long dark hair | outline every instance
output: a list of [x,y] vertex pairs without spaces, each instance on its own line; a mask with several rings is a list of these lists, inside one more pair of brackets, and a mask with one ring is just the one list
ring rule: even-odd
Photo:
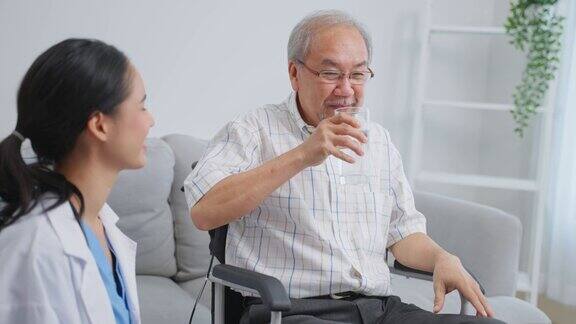
[[49,48],[35,60],[25,75],[18,92],[17,103],[18,116],[15,131],[30,141],[37,158],[36,162],[27,164],[22,157],[21,152],[22,141],[18,134],[13,133],[0,142],[0,197],[6,205],[0,210],[0,231],[31,211],[37,205],[39,196],[49,192],[55,194],[56,201],[46,209],[52,209],[68,201],[72,196],[76,196],[80,202],[80,210],[75,212],[78,218],[84,211],[84,198],[79,189],[62,175],[54,171],[54,166],[71,152],[78,137],[85,128],[90,117],[95,113],[113,114],[117,106],[127,98],[130,88],[130,64],[126,56],[116,48],[97,40],[83,39],[67,39]]

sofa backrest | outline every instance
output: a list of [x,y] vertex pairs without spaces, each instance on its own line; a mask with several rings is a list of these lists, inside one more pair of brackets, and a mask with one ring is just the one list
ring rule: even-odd
[[174,134],[163,137],[163,139],[172,149],[175,155],[174,178],[170,196],[170,203],[174,217],[174,232],[176,244],[176,254],[178,271],[173,279],[179,282],[197,278],[205,275],[208,269],[210,257],[208,246],[210,241],[208,232],[198,230],[193,223],[190,217],[185,195],[182,190],[183,182],[192,170],[192,164],[200,159],[207,144],[206,141],[187,135]]
[[466,201],[430,193],[420,192],[415,192],[414,197],[417,209],[426,216],[428,235],[444,248],[459,257],[466,268],[473,272],[484,287],[488,296],[502,295],[507,296],[513,296],[516,289],[522,227],[520,221],[514,216],[495,208]]
[[197,229],[191,220],[184,193],[181,189],[185,179],[192,170],[192,163],[199,160],[207,142],[186,135],[174,134],[160,138],[151,138],[147,140],[147,162],[144,168],[137,170],[122,171],[110,195],[108,202],[120,217],[119,226],[126,234],[138,243],[137,266],[137,275],[157,275],[171,278],[178,282],[188,281],[205,275],[209,265],[210,255],[208,248],[209,240],[208,233]]
[[160,139],[151,138],[146,140],[147,152],[147,162],[144,168],[133,170],[122,171],[108,199],[109,204],[119,217],[118,225],[122,231],[138,244],[137,250],[136,271],[137,275],[154,275],[168,277],[174,276],[177,270],[176,265],[173,219],[172,211],[168,202],[173,182],[175,158],[170,146]]

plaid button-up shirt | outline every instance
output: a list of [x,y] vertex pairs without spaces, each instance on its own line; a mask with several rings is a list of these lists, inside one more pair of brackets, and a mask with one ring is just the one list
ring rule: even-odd
[[[363,158],[370,163],[368,181],[360,185],[342,185],[337,171],[340,160],[332,156],[318,166],[308,167],[275,190],[257,207],[248,214],[229,224],[225,255],[226,263],[270,275],[281,280],[292,299],[351,291],[372,295],[385,296],[391,294],[389,270],[385,258],[387,248],[412,233],[426,232],[426,221],[423,215],[415,209],[412,192],[404,173],[399,153],[390,140],[389,134],[381,125],[370,123],[367,152]],[[191,209],[213,186],[226,177],[252,169],[302,144],[315,129],[306,124],[298,112],[295,93],[281,104],[264,106],[238,118],[227,124],[210,142],[203,156],[184,184],[188,204]]]

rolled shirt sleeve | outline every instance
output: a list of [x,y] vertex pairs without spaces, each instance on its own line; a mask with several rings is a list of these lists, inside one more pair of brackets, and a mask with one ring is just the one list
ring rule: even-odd
[[390,151],[389,156],[390,162],[390,193],[392,200],[392,206],[387,243],[387,248],[406,237],[414,233],[422,233],[426,234],[426,220],[423,214],[416,210],[413,194],[403,168],[402,160],[399,152],[390,139],[390,134],[386,130],[386,136]]
[[242,123],[236,120],[229,123],[221,129],[218,133],[209,143],[202,157],[184,182],[186,200],[190,210],[214,185],[229,176],[249,170],[261,164],[259,150],[259,139],[257,135],[257,131],[252,130]]

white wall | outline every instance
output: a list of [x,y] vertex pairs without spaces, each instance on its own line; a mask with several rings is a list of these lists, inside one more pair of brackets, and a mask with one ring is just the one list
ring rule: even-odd
[[[14,128],[16,117],[15,97],[20,80],[31,63],[41,52],[58,41],[70,37],[84,37],[97,38],[113,44],[125,52],[140,71],[147,86],[149,108],[157,119],[151,135],[160,136],[171,133],[182,133],[208,138],[234,116],[264,104],[280,102],[290,91],[287,73],[286,43],[291,29],[303,16],[317,9],[336,8],[348,11],[365,24],[372,35],[374,45],[373,66],[376,76],[368,85],[367,104],[372,107],[374,119],[389,129],[408,166],[413,97],[424,0],[392,1],[270,1],[264,0],[242,1],[171,1],[161,5],[156,1],[60,1],[0,0],[0,137],[4,137]],[[487,39],[481,41],[454,36],[437,36],[431,46],[430,83],[428,97],[436,99],[484,100],[490,84],[490,44]],[[483,131],[482,118],[473,114],[448,111],[433,111],[426,114],[424,164],[427,169],[471,173],[479,171],[483,156],[481,139]],[[436,0],[434,8],[433,21],[439,23],[486,25],[492,23],[495,16],[494,3],[506,0]],[[422,184],[417,188],[443,192],[450,195],[476,200],[476,188],[450,188],[429,184]]]
[[172,1],[161,4],[156,1],[28,1],[2,0],[0,4],[0,108],[0,136],[5,136],[14,128],[16,116],[15,97],[20,80],[31,63],[40,53],[53,44],[68,37],[85,37],[98,38],[115,45],[126,53],[143,75],[149,97],[149,106],[157,121],[151,135],[156,136],[177,132],[208,138],[235,115],[268,103],[279,103],[289,94],[290,88],[287,73],[286,45],[291,28],[305,15],[316,9],[337,8],[346,10],[366,24],[374,39],[374,59],[373,66],[376,76],[369,86],[366,103],[373,107],[375,119],[389,127],[402,150],[406,150],[408,115],[407,99],[413,82],[411,78],[417,37],[417,19],[422,8],[421,1],[285,1]]
[[[409,159],[410,122],[421,27],[420,20],[424,7],[423,0],[391,1],[270,1],[264,0],[242,1],[172,1],[161,5],[156,1],[33,1],[0,0],[0,137],[4,137],[14,128],[16,117],[15,97],[20,80],[31,63],[41,52],[58,41],[70,37],[85,37],[98,38],[115,45],[126,53],[143,75],[147,88],[150,109],[157,119],[151,135],[158,136],[178,132],[208,138],[234,116],[267,103],[275,103],[284,99],[290,91],[287,73],[286,45],[290,30],[303,16],[316,9],[337,8],[346,10],[365,23],[374,40],[373,69],[377,75],[368,85],[367,104],[372,107],[374,119],[389,129],[407,164]],[[529,172],[521,164],[522,158],[518,158],[503,170],[497,168],[503,163],[492,158],[513,148],[520,154],[527,149],[517,147],[517,141],[506,122],[474,113],[462,113],[451,110],[435,110],[425,114],[424,168],[431,170],[471,173],[502,172],[512,176]],[[486,37],[436,36],[431,46],[430,83],[427,96],[435,99],[489,101],[507,101],[515,79],[505,68],[513,58],[505,46],[495,45]],[[433,21],[438,23],[476,25],[488,25],[502,22],[507,12],[507,0],[436,0],[434,8]],[[442,188],[436,185],[422,184],[418,187],[474,200],[478,199],[477,190],[470,188]],[[503,144],[495,148],[494,143]]]
[[[373,38],[374,48],[373,68],[377,76],[368,85],[367,102],[372,108],[374,118],[389,129],[407,164],[409,159],[410,122],[419,43],[420,19],[424,9],[424,1],[270,1],[264,0],[242,1],[172,1],[161,5],[156,1],[32,1],[0,0],[0,137],[4,137],[14,128],[16,116],[15,97],[20,80],[31,63],[40,53],[53,44],[68,37],[85,37],[98,38],[115,45],[128,55],[144,77],[149,98],[149,108],[156,117],[156,125],[151,135],[158,136],[178,132],[208,138],[234,116],[267,103],[275,103],[284,99],[290,90],[287,74],[286,43],[291,29],[299,19],[313,10],[327,8],[344,9],[365,23]],[[499,173],[510,176],[521,176],[529,173],[522,156],[528,149],[519,144],[511,131],[512,123],[498,117],[444,110],[434,110],[425,114],[424,166],[429,170],[471,173]],[[510,94],[519,74],[510,73],[509,65],[519,65],[505,40],[496,43],[485,37],[435,36],[431,46],[430,83],[427,96],[434,99],[509,102]],[[480,25],[499,24],[505,19],[508,6],[506,0],[437,0],[434,9],[433,22],[449,24]],[[497,197],[478,196],[477,190],[472,188],[451,188],[421,183],[419,187],[474,200],[484,197],[487,203],[497,202]],[[506,163],[494,158],[513,150],[511,163]]]

